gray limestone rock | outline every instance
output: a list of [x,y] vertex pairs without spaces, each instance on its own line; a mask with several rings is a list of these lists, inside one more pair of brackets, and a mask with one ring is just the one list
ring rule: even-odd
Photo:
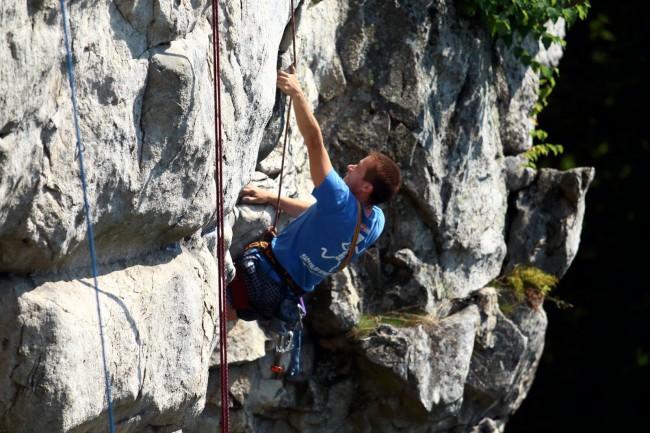
[[[291,0],[226,0],[218,2],[220,69],[213,54],[212,2],[182,0],[67,2],[79,125],[99,275],[99,296],[117,432],[126,433],[145,431],[195,433],[219,429],[220,393],[219,339],[228,337],[230,431],[247,433],[404,432],[417,433],[502,431],[529,391],[544,345],[546,314],[521,304],[506,316],[489,282],[522,262],[562,277],[578,251],[587,191],[595,173],[592,167],[565,171],[524,169],[534,121],[528,114],[537,97],[539,77],[515,58],[511,49],[493,40],[478,22],[465,19],[452,0],[304,0],[295,2],[297,59],[293,59]],[[0,266],[0,432],[95,432],[106,427],[107,410],[93,279],[60,2],[7,0],[0,4]],[[313,200],[307,153],[294,118],[289,118],[286,154],[283,145],[288,101],[275,88],[276,71],[295,61],[299,80],[319,122],[334,167],[339,173],[374,149],[387,153],[401,165],[405,181],[398,197],[381,206],[386,218],[385,232],[360,261],[322,283],[307,301],[308,315],[302,341],[302,372],[294,378],[275,378],[269,367],[276,362],[272,336],[263,323],[230,323],[226,337],[217,333],[219,289],[233,278],[233,261],[275,218],[274,207],[238,204],[239,191],[250,182],[275,190],[291,196]],[[400,328],[384,324],[360,338],[356,326],[372,315],[406,311],[420,316],[426,324]],[[563,53],[561,48],[527,41],[541,63],[556,66]],[[291,220],[281,214],[276,225],[280,232]],[[225,249],[225,269],[218,269],[216,257]],[[224,219],[223,240],[215,232],[220,216]],[[222,160],[216,160],[220,118]],[[551,27],[556,35],[565,32],[562,20]],[[218,197],[225,215],[216,215]]]

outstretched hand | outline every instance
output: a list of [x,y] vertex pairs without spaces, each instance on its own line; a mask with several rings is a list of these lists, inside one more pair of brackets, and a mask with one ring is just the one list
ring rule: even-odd
[[281,70],[277,70],[277,77],[276,84],[277,88],[281,90],[285,94],[292,97],[296,96],[302,92],[301,88],[296,75],[296,70],[294,65],[291,65],[290,69],[292,73],[288,73]]
[[264,190],[252,184],[249,184],[241,190],[239,196],[243,204],[264,204],[268,203],[277,208],[279,205],[281,211],[285,212],[288,216],[295,218],[308,209],[313,203],[299,199],[282,196],[278,202],[278,195],[270,191]]
[[267,203],[271,200],[272,196],[268,191],[265,191],[256,186],[252,184],[249,184],[240,191],[239,196],[243,203],[250,204],[263,204]]

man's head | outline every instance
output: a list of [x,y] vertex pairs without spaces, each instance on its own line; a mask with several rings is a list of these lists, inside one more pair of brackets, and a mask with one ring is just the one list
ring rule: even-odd
[[398,191],[401,185],[401,172],[399,168],[391,158],[380,152],[372,152],[370,155],[363,159],[357,164],[348,165],[347,169],[347,173],[344,179],[346,183],[354,195],[369,204],[373,205],[377,205],[386,201],[395,195]]
[[385,202],[394,196],[399,190],[401,186],[402,178],[400,169],[397,165],[391,158],[384,154],[379,152],[373,152],[368,156],[375,163],[369,167],[365,174],[365,180],[373,185],[373,189],[370,195],[370,204],[376,205]]

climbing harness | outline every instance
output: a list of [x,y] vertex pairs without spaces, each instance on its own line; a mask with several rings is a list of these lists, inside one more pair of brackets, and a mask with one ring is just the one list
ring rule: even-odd
[[223,155],[221,94],[220,63],[220,39],[218,5],[218,0],[212,0],[213,55],[213,76],[215,80],[214,88],[214,106],[217,113],[215,120],[215,178],[217,202],[216,207],[217,233],[217,258],[219,275],[218,286],[219,301],[220,345],[221,401],[221,433],[229,433],[229,393],[227,347],[227,311],[226,288],[225,243],[223,181]]
[[282,279],[285,284],[292,290],[295,295],[300,296],[304,295],[305,291],[297,284],[286,270],[279,263],[272,250],[270,242],[262,241],[250,243],[245,249],[245,252],[253,248],[255,248],[265,256],[276,272]]
[[108,411],[110,432],[115,433],[111,392],[104,337],[102,321],[101,305],[99,297],[98,278],[98,273],[93,229],[90,214],[90,210],[88,198],[86,177],[83,156],[83,149],[80,130],[72,58],[72,53],[70,41],[70,32],[65,4],[65,0],[60,0],[65,39],[68,73],[75,125],[76,139],[76,143],[79,159],[80,172],[84,201],[84,205],[92,268],[93,275],[100,335],[106,394],[108,405]]

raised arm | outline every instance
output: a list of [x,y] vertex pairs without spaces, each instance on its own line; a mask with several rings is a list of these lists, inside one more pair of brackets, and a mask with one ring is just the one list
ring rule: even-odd
[[[263,190],[251,184],[249,184],[241,190],[240,195],[243,203],[250,204],[264,204],[269,203],[276,207],[278,203],[277,195],[269,191]],[[298,199],[282,196],[280,199],[280,209],[291,217],[297,217],[309,208],[312,203]]]
[[294,66],[291,66],[291,74],[282,71],[278,71],[277,76],[277,86],[282,92],[291,97],[298,126],[307,148],[310,166],[311,177],[315,187],[319,187],[331,170],[332,166],[329,156],[324,146],[323,139],[320,127],[311,110],[297,79]]

